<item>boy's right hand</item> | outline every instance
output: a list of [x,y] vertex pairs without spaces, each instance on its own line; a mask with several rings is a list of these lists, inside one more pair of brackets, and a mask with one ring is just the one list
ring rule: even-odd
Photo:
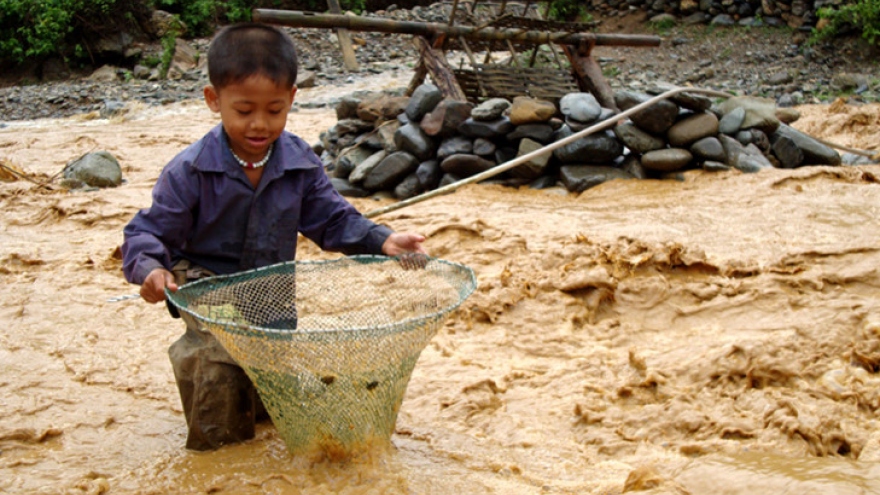
[[152,303],[162,302],[166,299],[164,289],[167,288],[172,291],[177,291],[178,287],[171,272],[163,268],[158,268],[151,271],[141,286],[140,295],[145,302]]

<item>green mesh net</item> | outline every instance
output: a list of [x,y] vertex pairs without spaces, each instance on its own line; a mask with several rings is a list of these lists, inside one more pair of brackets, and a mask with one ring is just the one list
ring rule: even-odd
[[343,457],[390,439],[410,376],[419,356],[451,311],[457,308],[477,287],[473,271],[465,265],[424,257],[425,267],[415,269],[395,257],[357,256],[326,261],[295,261],[234,274],[203,279],[184,285],[176,292],[167,292],[168,298],[178,309],[195,317],[206,330],[210,331],[250,377],[281,436],[291,453],[319,452]]

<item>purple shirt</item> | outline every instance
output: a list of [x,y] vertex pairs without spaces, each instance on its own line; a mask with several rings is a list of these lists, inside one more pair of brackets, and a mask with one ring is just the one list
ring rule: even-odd
[[349,254],[381,254],[382,245],[392,231],[365,218],[335,190],[324,171],[320,160],[303,140],[286,131],[276,142],[259,184],[255,189],[230,151],[222,125],[218,125],[201,139],[187,148],[170,161],[160,174],[152,192],[153,203],[149,208],[140,210],[124,229],[124,242],[122,246],[124,276],[130,283],[141,284],[153,269],[161,267],[169,269],[182,257],[221,275],[295,259],[298,231],[324,249]]

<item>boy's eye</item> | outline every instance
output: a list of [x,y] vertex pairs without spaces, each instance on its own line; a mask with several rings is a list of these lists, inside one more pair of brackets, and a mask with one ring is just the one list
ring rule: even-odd
[[236,112],[240,115],[245,116],[250,114],[252,112],[249,110],[236,110]]

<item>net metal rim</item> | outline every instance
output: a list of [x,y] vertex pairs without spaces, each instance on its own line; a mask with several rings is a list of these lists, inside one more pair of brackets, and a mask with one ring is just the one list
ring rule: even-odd
[[[459,292],[459,297],[456,303],[443,308],[438,311],[385,324],[340,328],[280,329],[209,318],[199,314],[180,302],[166,286],[165,291],[166,296],[178,309],[207,324],[221,326],[228,332],[247,336],[287,340],[295,338],[323,338],[333,334],[342,339],[348,336],[355,339],[358,332],[369,330],[378,335],[396,333],[408,328],[412,331],[414,327],[408,323],[440,318],[458,308],[476,289],[477,283],[474,271],[466,265],[438,258],[426,257],[427,261],[451,266],[463,271],[468,277],[468,282]],[[197,288],[202,285],[213,285],[222,280],[256,275],[264,271],[273,271],[283,266],[298,266],[307,265],[316,266],[328,264],[336,264],[347,261],[367,263],[398,261],[398,257],[375,255],[352,255],[326,260],[294,260],[229,274],[216,275],[211,277],[190,282],[180,286],[177,290]]]

